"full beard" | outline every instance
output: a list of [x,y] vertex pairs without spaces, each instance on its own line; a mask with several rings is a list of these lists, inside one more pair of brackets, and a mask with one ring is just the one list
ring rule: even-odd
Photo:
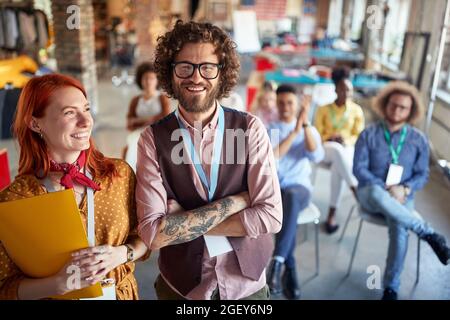
[[400,125],[400,124],[408,122],[409,116],[407,117],[399,117],[391,116],[387,115],[385,120],[391,125],[395,126],[396,125]]
[[181,106],[188,112],[197,113],[202,113],[208,111],[212,107],[213,107],[219,91],[219,85],[217,85],[211,89],[211,86],[205,86],[207,92],[205,97],[193,96],[189,96],[189,94],[184,91],[184,87],[190,85],[188,84],[182,86],[178,86],[173,83],[174,94],[174,98],[176,98]]

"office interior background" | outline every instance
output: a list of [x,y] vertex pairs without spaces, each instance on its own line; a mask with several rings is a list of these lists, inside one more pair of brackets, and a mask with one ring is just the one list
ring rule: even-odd
[[[448,202],[450,195],[450,39],[448,34],[450,1],[446,0],[175,0],[0,0],[0,149],[0,189],[5,188],[18,173],[19,146],[10,131],[21,89],[32,77],[55,72],[71,75],[82,81],[87,91],[95,122],[93,134],[97,147],[108,157],[122,158],[128,135],[126,124],[129,102],[140,91],[134,81],[136,65],[152,60],[158,36],[170,29],[177,19],[212,22],[230,33],[237,45],[241,63],[240,80],[232,96],[222,104],[248,112],[264,82],[289,83],[295,86],[300,94],[312,95],[311,121],[319,106],[335,101],[334,86],[330,79],[332,67],[349,66],[355,91],[354,99],[363,109],[367,125],[378,119],[371,106],[375,95],[392,80],[406,80],[418,89],[426,107],[425,117],[417,126],[427,136],[430,148],[430,176],[428,184],[416,197],[416,210],[446,236],[450,238],[450,212]],[[381,284],[388,242],[387,227],[366,223],[361,231],[358,245],[354,251],[360,216],[356,214],[350,217],[345,231],[328,236],[320,227],[316,235],[315,222],[322,223],[328,209],[330,174],[328,169],[319,165],[314,168],[313,202],[320,212],[319,219],[298,225],[296,254],[303,299],[380,299],[382,292]],[[440,265],[429,246],[422,245],[418,256],[417,237],[411,235],[399,294],[401,299],[450,299],[450,268]],[[156,299],[153,283],[158,273],[157,252],[153,252],[149,260],[137,264],[136,274],[142,299]],[[342,227],[356,201],[347,188],[336,217]],[[355,253],[352,268],[348,274],[351,253]],[[176,108],[177,102],[171,99],[171,108]],[[32,30],[26,27],[31,18]]]

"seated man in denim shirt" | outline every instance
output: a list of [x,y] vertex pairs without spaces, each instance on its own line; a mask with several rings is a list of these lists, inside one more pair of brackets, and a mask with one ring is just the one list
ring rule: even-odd
[[[318,163],[323,159],[324,154],[319,133],[308,121],[308,114],[310,106],[309,99],[303,98],[302,108],[298,116],[298,100],[295,89],[288,85],[282,85],[277,90],[277,105],[279,113],[279,121],[270,124],[268,129],[277,162],[277,171],[281,189],[283,209],[283,218],[282,229],[276,236],[274,255],[272,264],[267,281],[272,294],[276,296],[283,292],[287,299],[300,299],[300,290],[296,274],[296,264],[294,254],[296,245],[297,215],[310,204],[312,186],[310,180],[311,169],[310,161]],[[284,263],[285,271],[281,279],[281,270]]]
[[361,206],[368,212],[379,213],[385,217],[389,228],[389,246],[384,279],[384,300],[396,300],[400,284],[400,277],[406,256],[408,240],[408,230],[414,232],[422,239],[429,243],[441,262],[446,266],[450,261],[450,250],[444,237],[436,233],[426,222],[412,214],[414,207],[414,193],[423,188],[427,181],[429,172],[429,149],[426,137],[418,130],[410,125],[420,118],[423,111],[423,106],[416,88],[404,82],[393,82],[379,93],[374,104],[376,110],[383,119],[364,130],[357,141],[355,148],[353,172],[359,183],[357,194]]

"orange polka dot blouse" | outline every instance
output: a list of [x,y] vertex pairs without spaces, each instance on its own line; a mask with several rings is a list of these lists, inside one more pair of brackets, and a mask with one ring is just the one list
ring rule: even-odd
[[[113,160],[120,175],[111,183],[106,179],[95,179],[94,181],[100,184],[101,190],[94,193],[96,245],[104,245],[119,246],[126,243],[128,238],[137,236],[137,228],[136,209],[134,193],[136,181],[135,174],[126,162],[117,159]],[[5,249],[0,243],[0,299],[17,299],[18,287],[20,282],[25,276],[9,257]],[[11,185],[0,193],[0,202],[16,200],[41,195],[47,192],[34,175],[23,175],[15,179]],[[118,300],[127,300],[138,299],[138,289],[136,280],[133,273],[135,268],[134,262],[130,262],[121,265],[109,273],[106,277],[115,279],[116,285],[116,295]],[[83,223],[86,229],[87,208],[86,197],[80,203],[80,213]]]

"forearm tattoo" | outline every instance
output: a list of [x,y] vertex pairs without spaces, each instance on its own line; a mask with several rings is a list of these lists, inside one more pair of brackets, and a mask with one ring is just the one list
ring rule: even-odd
[[163,231],[167,235],[171,236],[175,235],[178,231],[181,225],[187,220],[187,216],[185,215],[179,215],[176,214],[168,216],[168,217],[166,221],[166,225]]
[[230,210],[233,203],[233,200],[232,200],[228,198],[224,198],[221,206],[219,209],[220,218],[223,219],[224,219],[227,217],[228,213]]
[[230,198],[225,198],[214,203],[192,210],[179,214],[172,214],[167,216],[165,225],[161,232],[164,239],[164,246],[184,243],[195,239],[203,235],[226,219],[232,213],[233,205],[236,203]]

